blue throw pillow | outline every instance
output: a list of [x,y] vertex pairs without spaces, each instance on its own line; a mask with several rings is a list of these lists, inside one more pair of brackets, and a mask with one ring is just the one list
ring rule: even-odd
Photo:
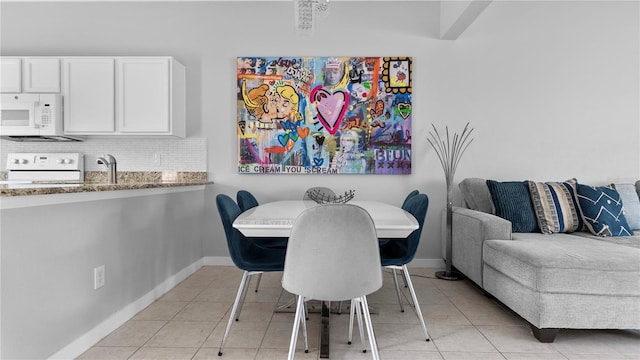
[[528,186],[526,182],[522,181],[506,182],[499,182],[491,180],[487,180],[487,185],[489,189],[495,209],[495,215],[510,221],[512,224],[512,232],[540,232],[533,207]]
[[623,205],[619,193],[614,189],[606,187],[594,187],[581,184],[577,184],[577,191],[578,199],[585,225],[592,234],[600,236],[628,236],[633,235],[633,231],[628,224],[623,213]]

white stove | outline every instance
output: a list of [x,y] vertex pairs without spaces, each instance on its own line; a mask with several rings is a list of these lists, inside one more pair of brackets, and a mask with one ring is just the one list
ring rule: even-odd
[[[77,153],[9,153],[7,157],[7,181],[2,182],[9,185],[13,188],[59,186],[69,186],[73,183],[78,184],[84,182],[84,158],[83,154]],[[34,184],[31,186],[26,186],[29,184]]]

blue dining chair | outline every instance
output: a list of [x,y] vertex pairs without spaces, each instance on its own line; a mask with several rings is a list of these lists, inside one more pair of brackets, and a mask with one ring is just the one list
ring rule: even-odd
[[216,198],[216,203],[226,236],[228,248],[231,258],[236,267],[244,271],[221,344],[218,355],[221,356],[223,352],[223,348],[229,334],[234,319],[238,320],[239,313],[242,307],[251,276],[258,275],[267,272],[283,271],[286,249],[272,248],[265,248],[257,245],[255,240],[258,238],[247,238],[238,230],[232,227],[233,222],[242,212],[240,208],[233,199],[224,194],[218,194]]
[[[259,205],[258,201],[252,193],[246,190],[239,190],[236,195],[237,204],[240,208],[242,212],[246,211]],[[288,238],[266,238],[256,238],[255,241],[256,245],[260,247],[282,249],[286,249]],[[259,274],[256,281],[255,292],[258,292],[259,288],[261,282],[262,274]]]
[[416,294],[408,271],[407,264],[412,261],[416,253],[424,226],[425,219],[429,204],[429,200],[427,194],[417,194],[407,198],[403,204],[402,208],[413,215],[418,222],[419,228],[415,230],[405,239],[392,239],[380,246],[381,266],[392,270],[401,311],[404,311],[396,274],[396,270],[400,270],[411,295],[415,310],[423,329],[427,341],[429,341],[429,337]]
[[[241,211],[244,212],[248,210],[258,206],[260,204],[252,193],[246,190],[239,190],[236,195],[237,203]],[[267,237],[263,238],[256,238],[256,245],[261,247],[285,249],[287,244],[288,238],[270,238]]]
[[[402,207],[404,210],[406,206],[408,201],[408,200],[414,196],[419,194],[419,191],[417,190],[413,190],[409,193],[408,193],[403,202]],[[380,239],[379,240],[380,246],[382,246],[393,240],[387,239],[382,238]]]
[[239,207],[240,207],[241,211],[243,212],[259,205],[258,201],[252,193],[246,190],[239,190],[236,195],[236,199]]
[[[237,202],[242,212],[246,211],[259,205],[259,203],[255,197],[252,193],[246,190],[239,190],[236,195]],[[264,238],[256,238],[256,245],[261,247],[274,248],[285,249],[287,245],[288,238],[270,238],[266,237]],[[256,289],[257,292],[257,286]]]
[[[395,270],[392,270],[397,295],[401,310],[401,312],[404,312],[404,307],[402,303],[401,296],[398,284],[397,274]],[[408,193],[404,200],[402,205],[402,209],[406,210],[408,202],[412,197],[418,195],[419,191],[415,189]],[[382,247],[391,241],[398,241],[394,239],[379,238],[379,246]],[[338,308],[338,314],[341,314],[342,308],[342,302],[340,302]],[[405,279],[405,287],[409,287]],[[351,322],[353,322],[353,315],[351,315]],[[349,338],[349,342],[351,342],[351,335]],[[352,325],[349,326],[352,328]]]
[[414,189],[406,195],[404,202],[403,200],[402,208],[405,209],[409,200],[414,196],[419,194],[419,191]]

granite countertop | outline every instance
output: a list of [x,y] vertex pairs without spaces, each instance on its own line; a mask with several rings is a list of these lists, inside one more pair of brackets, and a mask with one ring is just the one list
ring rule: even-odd
[[26,186],[17,186],[9,184],[0,185],[0,197],[55,194],[125,190],[187,186],[212,184],[213,182],[207,180],[207,172],[180,172],[176,171],[150,172],[132,172],[124,171],[118,173],[117,184],[106,184],[106,172],[93,171],[85,173],[85,181],[82,183],[65,183],[35,182]]

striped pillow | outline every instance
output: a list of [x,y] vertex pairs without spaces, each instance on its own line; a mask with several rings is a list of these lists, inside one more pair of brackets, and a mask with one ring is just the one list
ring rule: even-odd
[[557,233],[568,233],[576,231],[581,231],[583,228],[583,222],[576,196],[577,179],[571,179],[564,182],[539,182],[527,181],[534,209],[539,227],[542,233],[548,234]]

